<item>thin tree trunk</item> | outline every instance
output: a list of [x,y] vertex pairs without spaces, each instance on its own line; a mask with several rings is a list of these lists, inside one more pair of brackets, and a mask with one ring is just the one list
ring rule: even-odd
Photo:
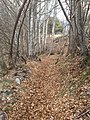
[[[42,51],[43,53],[46,49],[46,45],[47,33],[48,21],[48,15],[45,14],[44,19],[43,27],[42,40]],[[49,12],[48,11],[48,7],[50,7],[48,5],[49,1],[47,1],[47,7],[45,9],[45,13]]]
[[77,19],[78,33],[79,43],[80,45],[81,55],[87,55],[88,53],[87,48],[85,44],[84,33],[84,27],[82,13],[83,13],[81,3],[81,1],[80,1],[76,4],[78,4],[77,7]]
[[54,40],[55,30],[55,24],[57,12],[56,4],[57,6],[57,1],[55,1],[54,10],[53,16],[53,20],[52,33],[51,39],[50,50],[50,54],[54,53],[53,52],[54,43],[53,45]]
[[7,74],[8,70],[7,71],[7,67],[4,61],[2,53],[2,50],[0,48],[0,77],[5,76],[3,75]]
[[20,38],[19,40],[20,36],[21,30],[26,16],[26,13],[30,3],[30,0],[29,1],[24,12],[24,15],[21,23],[20,26],[17,39],[17,47],[16,58],[16,60],[18,56],[19,58],[19,44]]
[[[77,37],[76,39],[77,35],[76,32],[77,34],[76,29],[76,23],[75,25],[76,18],[76,14],[73,12],[75,12],[75,7],[76,9],[75,4],[76,6],[75,2],[76,3],[74,0],[70,0],[69,2],[70,6],[70,19],[72,26],[70,26],[69,33],[69,41],[68,54],[74,54],[76,50],[76,41]],[[74,13],[74,16],[73,14]]]
[[41,14],[40,16],[41,12],[40,13],[41,9],[41,0],[39,1],[40,3],[39,2],[38,13],[39,11],[38,15],[37,26],[37,42],[38,52],[41,52],[41,39],[40,35],[41,29],[40,22]]
[[60,0],[58,0],[59,4],[60,5],[63,12],[65,16],[71,27],[72,27],[72,25],[66,13],[62,4]]
[[31,6],[28,11],[28,36],[27,47],[27,51],[29,57],[30,55],[30,43],[31,35],[30,37],[31,27],[31,14],[32,4],[31,2]]
[[33,30],[34,34],[34,48],[35,46],[34,55],[35,55],[39,53],[39,47],[38,34],[38,27],[36,26],[38,26],[37,13],[37,2],[39,1],[34,1],[34,13],[33,18],[34,16],[33,21],[33,26],[34,30],[33,28],[34,32]]
[[15,33],[18,23],[20,17],[22,13],[24,7],[27,1],[28,0],[24,0],[24,1],[19,11],[16,21],[14,26],[13,33],[11,41],[10,54],[10,61],[12,64],[13,59],[12,61],[13,48],[14,39]]
[[30,26],[29,30],[30,28],[29,35],[29,55],[30,57],[34,56],[34,37],[33,24],[33,19],[34,11],[33,12],[34,8],[33,4],[34,6],[34,1],[32,1],[31,7],[30,11],[31,10],[30,14],[32,15],[30,17],[29,15]]

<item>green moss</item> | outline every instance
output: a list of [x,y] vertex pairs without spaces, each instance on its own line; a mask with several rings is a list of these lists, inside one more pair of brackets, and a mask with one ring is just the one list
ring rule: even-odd
[[14,82],[12,81],[14,80],[6,79],[2,82],[10,84]]
[[14,82],[14,81],[9,79],[5,79],[1,82],[0,83],[0,91],[2,91],[2,90],[7,88],[11,86]]

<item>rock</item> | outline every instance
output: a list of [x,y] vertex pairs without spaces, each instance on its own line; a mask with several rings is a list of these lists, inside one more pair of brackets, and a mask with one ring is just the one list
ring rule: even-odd
[[13,74],[13,78],[14,78],[17,84],[20,84],[22,80],[23,81],[28,80],[29,76],[30,76],[31,72],[30,68],[26,66],[16,66],[15,70]]
[[21,82],[20,77],[19,79],[17,76],[15,80],[17,84],[21,84]]
[[50,120],[54,120],[54,117],[52,116],[51,115]]
[[7,95],[5,96],[10,96],[8,95],[12,94],[12,91],[10,90],[6,90],[3,92]]
[[1,111],[0,112],[0,120],[7,120],[7,114],[5,112]]

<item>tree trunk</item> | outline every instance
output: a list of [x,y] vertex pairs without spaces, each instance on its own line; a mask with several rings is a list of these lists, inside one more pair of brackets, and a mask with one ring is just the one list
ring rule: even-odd
[[33,25],[33,16],[34,12],[33,14],[34,10],[33,12],[34,7],[33,9],[34,2],[33,0],[31,6],[30,10],[29,23],[29,55],[30,57],[34,56],[34,38]]
[[24,7],[27,1],[28,0],[24,0],[24,1],[19,11],[16,21],[14,26],[13,33],[12,37],[11,42],[10,55],[10,61],[12,64],[13,59],[12,61],[13,48],[14,39],[15,33],[18,23],[20,17],[22,13]]
[[39,47],[38,34],[38,27],[36,26],[38,26],[37,13],[37,2],[39,2],[35,0],[34,3],[34,13],[33,18],[34,16],[33,21],[33,28],[34,32],[33,30],[34,34],[34,48],[35,46],[34,55],[35,55],[39,53]]
[[75,11],[75,1],[73,0],[68,1],[70,2],[70,19],[72,26],[72,28],[70,25],[69,34],[69,44],[68,53],[73,54],[75,53],[76,49],[76,41],[77,37],[76,39],[77,34],[76,36],[76,31],[75,18],[75,13],[73,16],[73,14]]
[[54,45],[53,44],[55,32],[55,24],[57,12],[56,4],[57,6],[57,1],[55,1],[54,10],[53,17],[53,21],[52,34],[51,39],[50,50],[50,54],[54,53],[53,52],[53,49]]
[[41,39],[40,35],[41,29],[40,22],[41,14],[40,16],[41,12],[40,13],[41,9],[41,0],[40,1],[38,9],[38,13],[39,11],[38,15],[37,26],[37,35],[38,47],[38,51],[41,52]]
[[83,14],[82,16],[83,12],[81,4],[81,2],[80,0],[77,4],[77,21],[78,31],[78,35],[80,47],[81,55],[87,55],[88,53],[87,48],[85,44],[84,33],[84,25],[83,21],[84,23],[83,18]]
[[3,56],[1,50],[0,51],[0,77],[5,76],[3,75],[7,74],[8,70],[7,71],[7,67],[4,61]]
[[47,1],[47,7],[45,9],[45,13],[44,18],[43,27],[42,40],[42,51],[43,53],[46,49],[46,45],[47,33],[48,21],[48,13],[47,15],[48,11],[48,7],[50,7],[48,5],[49,1]]

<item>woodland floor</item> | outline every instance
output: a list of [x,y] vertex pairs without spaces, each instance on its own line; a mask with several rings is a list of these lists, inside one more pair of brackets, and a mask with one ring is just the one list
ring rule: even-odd
[[56,54],[48,56],[45,54],[39,56],[41,60],[42,61],[34,60],[30,62],[29,63],[28,61],[26,66],[29,67],[31,72],[29,78],[26,80],[22,81],[20,85],[12,84],[13,87],[16,88],[16,92],[12,95],[15,96],[16,101],[14,102],[9,102],[8,105],[3,105],[4,110],[5,110],[8,115],[9,120],[76,120],[77,117],[78,119],[79,120],[90,120],[90,75],[87,70],[83,69],[83,71],[80,67],[81,59],[78,57],[73,58],[73,59]]

